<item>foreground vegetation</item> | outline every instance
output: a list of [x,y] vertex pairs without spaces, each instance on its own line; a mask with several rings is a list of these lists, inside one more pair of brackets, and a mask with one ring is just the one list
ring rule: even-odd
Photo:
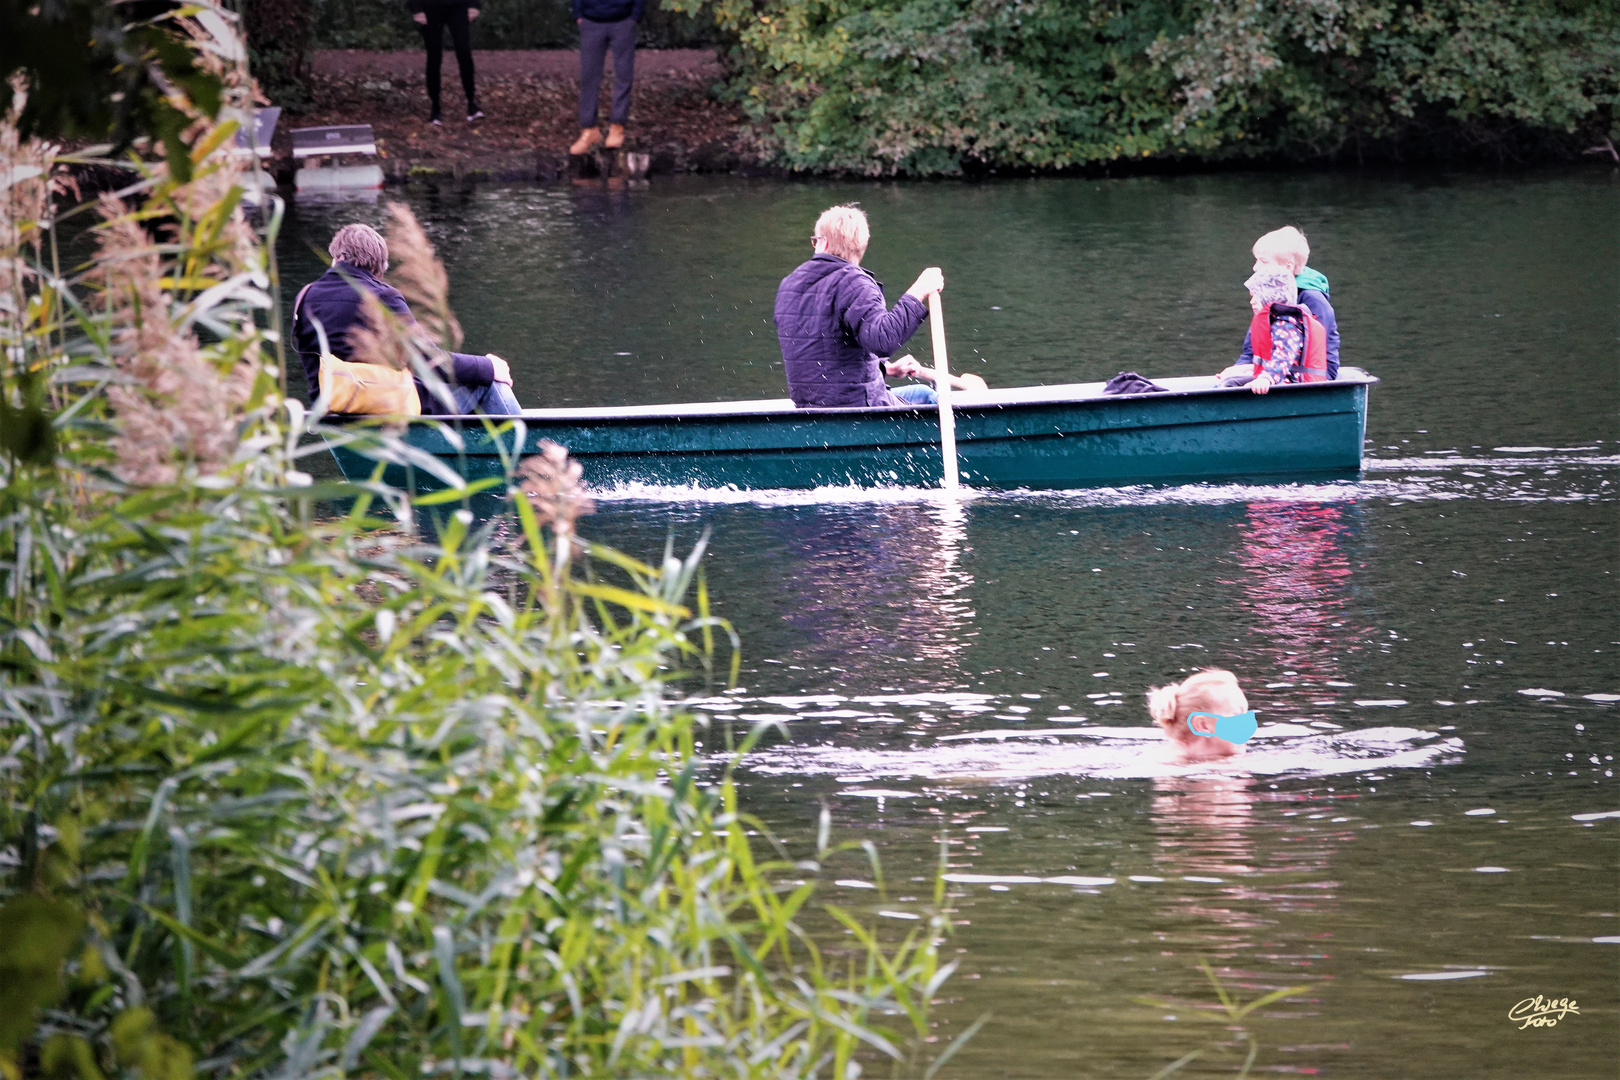
[[[698,551],[649,565],[580,538],[589,507],[577,466],[556,446],[486,491],[439,470],[445,490],[416,498],[378,483],[316,484],[305,467],[310,435],[352,439],[378,459],[438,470],[384,430],[339,432],[282,394],[286,357],[275,335],[274,200],[255,229],[243,211],[241,164],[226,151],[251,90],[230,13],[204,3],[159,18],[105,74],[165,55],[160,139],[138,117],[119,192],[79,203],[56,147],[18,132],[30,88],[19,83],[0,128],[0,600],[0,1072],[8,1078],[215,1077],[638,1076],[851,1078],[878,1062],[913,1070],[931,995],[951,969],[937,964],[941,896],[911,937],[885,945],[862,919],[813,899],[823,862],[842,857],[827,837],[796,859],[768,845],[712,762],[720,737],[672,702],[671,678],[709,674],[734,639],[709,613]],[[407,214],[393,239],[424,327],[454,333],[442,272]],[[401,333],[377,346],[420,369],[436,345]],[[512,513],[478,521],[467,508],[473,497],[505,496]],[[800,925],[814,908],[839,944],[827,952]]]

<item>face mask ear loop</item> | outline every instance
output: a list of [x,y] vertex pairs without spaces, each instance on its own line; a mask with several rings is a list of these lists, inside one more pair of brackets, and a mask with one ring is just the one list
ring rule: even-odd
[[1214,731],[1208,732],[1201,732],[1192,726],[1191,721],[1194,716],[1206,716],[1216,721],[1217,727],[1220,718],[1211,713],[1199,711],[1189,713],[1186,722],[1189,729],[1196,735],[1203,737],[1214,737]]

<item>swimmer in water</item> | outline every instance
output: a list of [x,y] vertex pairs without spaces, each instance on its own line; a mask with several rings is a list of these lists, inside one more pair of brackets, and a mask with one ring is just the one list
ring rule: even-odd
[[1150,715],[1163,730],[1166,740],[1178,758],[1185,762],[1223,759],[1242,753],[1245,746],[1214,735],[1217,717],[1231,717],[1249,712],[1249,705],[1232,672],[1210,668],[1196,672],[1181,683],[1151,689],[1147,696]]

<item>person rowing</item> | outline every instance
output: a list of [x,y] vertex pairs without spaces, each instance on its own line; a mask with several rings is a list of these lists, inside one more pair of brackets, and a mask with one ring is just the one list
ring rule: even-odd
[[853,204],[830,207],[817,219],[812,238],[814,255],[782,280],[776,297],[775,320],[791,398],[800,409],[935,404],[935,390],[919,383],[890,391],[883,376],[930,376],[914,358],[909,356],[890,362],[881,359],[901,349],[928,316],[927,299],[945,287],[940,268],[927,267],[891,310],[886,307],[882,283],[860,265],[869,244],[870,228],[865,213]]

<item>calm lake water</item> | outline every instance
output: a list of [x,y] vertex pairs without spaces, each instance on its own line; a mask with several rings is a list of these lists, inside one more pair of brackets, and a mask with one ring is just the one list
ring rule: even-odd
[[[949,503],[923,491],[605,493],[590,533],[648,558],[711,530],[710,589],[743,638],[743,685],[700,702],[711,716],[785,728],[741,776],[747,808],[802,852],[825,805],[839,837],[877,845],[884,889],[860,852],[838,856],[827,895],[902,933],[926,911],[943,844],[959,969],[939,997],[936,1049],[988,1016],[942,1077],[1147,1077],[1201,1047],[1178,1076],[1234,1076],[1249,1048],[1223,1021],[1200,959],[1244,1002],[1284,986],[1303,989],[1244,1021],[1260,1048],[1252,1073],[1353,1077],[1605,1077],[1620,1059],[1620,804],[1613,757],[1620,748],[1619,468],[1620,180],[1595,170],[1514,178],[1217,177],[865,185],[664,178],[641,190],[487,187],[405,193],[444,255],[469,347],[510,357],[525,404],[586,405],[782,396],[784,390],[770,314],[777,281],[804,258],[819,209],[859,199],[874,222],[868,263],[897,297],[924,264],[942,265],[952,362],[1002,385],[1212,372],[1234,359],[1247,321],[1248,246],[1262,231],[1292,221],[1313,239],[1313,265],[1331,277],[1346,362],[1374,372],[1365,475],[1346,483],[989,494]],[[1203,772],[1160,764],[1142,694],[1206,664],[1236,671],[1263,726],[1238,766]],[[334,226],[383,216],[364,204],[294,206],[281,255],[289,283],[307,281]],[[1554,1026],[1522,1028],[1508,1012],[1536,994],[1578,1004]]]

